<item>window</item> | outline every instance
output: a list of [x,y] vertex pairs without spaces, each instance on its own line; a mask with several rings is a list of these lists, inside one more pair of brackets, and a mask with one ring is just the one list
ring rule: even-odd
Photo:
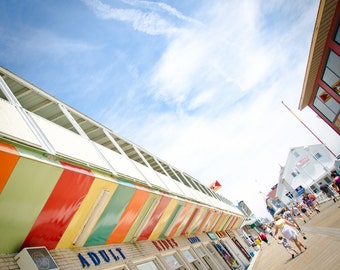
[[338,28],[335,36],[335,40],[334,38],[335,42],[337,42],[340,46],[340,25],[338,25]]
[[323,89],[323,88],[319,87],[313,103],[314,107],[331,122],[335,122],[336,117],[339,113],[340,109],[340,104]]
[[315,155],[314,153],[314,158],[317,160],[321,158],[322,156],[318,151]]
[[156,260],[153,260],[145,262],[136,264],[137,269],[140,270],[158,270],[163,269]]
[[170,255],[166,256],[163,257],[164,261],[168,267],[169,269],[174,270],[179,270],[186,269],[183,265],[183,264],[175,254]]
[[330,87],[339,95],[340,95],[340,58],[337,54],[332,51],[330,51],[329,56],[327,60],[326,65],[322,79],[326,84]]

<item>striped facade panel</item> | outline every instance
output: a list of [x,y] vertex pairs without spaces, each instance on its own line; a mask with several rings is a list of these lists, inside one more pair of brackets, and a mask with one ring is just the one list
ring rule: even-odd
[[191,203],[186,202],[182,209],[180,211],[179,215],[177,219],[173,225],[172,228],[168,234],[165,234],[165,237],[172,238],[174,237],[176,232],[180,226],[183,222],[186,216],[190,209],[191,209],[192,205]]
[[[101,179],[99,175],[95,175],[95,178],[89,190],[81,204],[81,205],[64,233],[57,246],[57,248],[70,248],[76,246],[83,246],[88,237],[99,219],[113,193],[114,193],[118,186],[116,182],[109,181]],[[109,197],[104,202],[100,195],[104,192],[109,192]],[[80,237],[80,233],[82,236]]]
[[207,208],[203,206],[200,206],[198,212],[192,221],[186,232],[187,235],[195,234],[193,233],[198,229],[199,225],[203,219],[207,210]]
[[106,243],[112,232],[118,223],[125,210],[136,191],[136,189],[134,185],[120,181],[119,180],[119,185],[115,191],[105,209],[99,219],[97,223],[86,242],[85,246],[99,245],[103,245]]
[[185,235],[192,222],[195,218],[196,216],[199,212],[200,207],[198,207],[197,204],[193,212],[189,218],[180,234],[181,235]]
[[195,233],[196,235],[201,233],[204,232],[205,232],[204,229],[206,226],[209,219],[211,215],[211,208],[207,208],[207,212],[205,214]]
[[179,203],[171,214],[171,215],[168,222],[167,223],[164,227],[160,235],[159,234],[159,238],[166,238],[169,233],[174,227],[174,226],[178,220],[185,203],[182,201],[179,202]]
[[170,203],[171,199],[171,198],[166,196],[162,196],[162,197],[156,208],[153,213],[149,220],[148,224],[144,227],[142,232],[141,233],[138,238],[138,240],[145,240],[149,239],[149,238],[158,222],[169,203]]
[[182,222],[178,227],[176,231],[172,237],[176,237],[181,236],[181,234],[187,224],[193,213],[196,210],[197,206],[196,204],[191,204],[189,209],[186,214]]
[[19,154],[15,148],[15,147],[0,142],[0,193],[1,193],[5,185],[15,166],[19,159]]
[[172,221],[171,218],[180,201],[178,199],[174,199],[173,197],[165,209],[162,215],[157,223],[148,239],[151,240],[155,240],[159,238],[162,232],[167,226]]
[[22,157],[22,152],[26,155],[25,150],[17,147],[20,157],[8,178],[6,184],[1,192],[0,201],[0,211],[1,215],[0,222],[0,232],[1,238],[0,253],[8,253],[17,252],[20,248],[42,210],[64,169],[58,163],[54,163],[46,159],[45,162],[38,162],[34,156],[30,158]]
[[134,224],[144,205],[148,199],[150,192],[144,189],[138,188],[135,193],[131,200],[127,206],[117,225],[107,240],[106,244],[118,243],[123,242],[129,231],[132,225]]
[[146,223],[149,219],[153,213],[159,202],[162,195],[156,194],[152,192],[153,193],[150,193],[142,208],[139,213],[124,239],[123,242],[135,242],[140,234],[142,230],[146,225]]
[[[49,249],[54,249],[57,245],[63,234],[67,228],[77,210],[78,210],[83,200],[92,184],[94,177],[91,171],[65,163],[62,163],[64,169],[53,190],[33,226],[26,238],[22,246],[23,247],[44,245]],[[40,183],[44,186],[45,186],[45,183]]]

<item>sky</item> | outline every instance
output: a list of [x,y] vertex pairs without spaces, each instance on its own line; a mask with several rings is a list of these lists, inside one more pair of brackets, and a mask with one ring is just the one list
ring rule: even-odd
[[[184,0],[153,1],[125,0],[9,0],[0,2],[0,65],[6,68],[115,132],[206,185],[218,180],[223,187],[217,192],[235,203],[243,200],[257,217],[268,217],[264,197],[278,181],[280,165],[285,165],[290,148],[314,144],[325,143],[336,155],[340,154],[340,140],[338,135],[320,119],[308,107],[299,112],[298,108],[319,1],[313,0],[298,1],[294,0]],[[283,105],[282,101],[308,126],[315,136]]]

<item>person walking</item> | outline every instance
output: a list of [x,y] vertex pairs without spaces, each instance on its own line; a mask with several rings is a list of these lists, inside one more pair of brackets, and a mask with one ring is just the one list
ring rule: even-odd
[[312,211],[310,212],[312,212],[316,211],[314,212],[320,213],[320,210],[316,207],[315,206],[313,202],[310,198],[307,193],[303,193],[302,196],[302,200],[307,207]]
[[264,229],[265,233],[271,235],[276,241],[276,238],[273,233],[272,229],[268,226],[265,226]]
[[[279,239],[278,244],[282,244],[283,246],[291,256],[293,258],[294,258],[296,253],[297,256],[298,254],[298,252],[294,249],[292,248],[290,244],[289,244],[287,239],[280,235],[279,234],[278,239]],[[295,254],[293,253],[295,252]]]
[[296,205],[300,212],[306,216],[309,220],[311,220],[311,216],[308,210],[308,208],[304,203],[296,202]]
[[257,245],[258,245],[260,250],[262,250],[262,242],[260,238],[255,238],[255,240],[254,240]]
[[[295,224],[298,231],[303,237],[303,239],[307,239],[306,235],[305,234],[301,229],[301,228],[293,216],[291,212],[287,209],[282,215],[283,218],[286,219],[291,222]],[[296,209],[297,212],[304,222],[306,223],[298,209],[296,207],[292,206],[292,208]]]
[[291,208],[291,215],[295,217],[300,219],[301,220],[305,223],[306,223],[306,221],[302,215],[302,214],[298,208],[294,205],[292,205]]
[[262,241],[266,243],[267,245],[271,245],[270,244],[266,236],[263,232],[260,232],[259,235]]
[[320,207],[320,205],[317,199],[316,198],[316,197],[313,193],[309,193],[307,194],[310,200],[318,207]]
[[304,250],[307,250],[307,247],[301,243],[298,239],[298,235],[296,231],[293,227],[297,227],[296,224],[293,223],[277,215],[274,216],[275,224],[275,231],[274,235],[278,235],[277,234],[280,229],[281,234],[287,239],[294,242],[296,246],[302,254],[303,251],[302,248],[304,248]]
[[338,193],[340,196],[340,177],[335,171],[331,173],[331,176],[333,180],[333,186],[334,188]]
[[328,196],[326,197],[333,199],[333,202],[336,203],[338,199],[335,196],[334,192],[330,189],[329,185],[325,183],[319,182],[319,187],[322,192]]

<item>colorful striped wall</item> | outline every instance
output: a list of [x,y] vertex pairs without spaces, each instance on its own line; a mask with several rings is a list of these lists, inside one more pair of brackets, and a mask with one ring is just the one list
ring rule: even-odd
[[0,253],[17,253],[22,247],[33,246],[45,246],[49,249],[56,249],[109,244],[145,240],[153,240],[176,237],[181,235],[188,236],[209,231],[218,231],[235,227],[241,219],[228,213],[214,210],[210,207],[192,202],[129,182],[123,179],[115,179],[108,175],[49,157],[45,156],[30,149],[0,142],[0,232],[1,238]]

